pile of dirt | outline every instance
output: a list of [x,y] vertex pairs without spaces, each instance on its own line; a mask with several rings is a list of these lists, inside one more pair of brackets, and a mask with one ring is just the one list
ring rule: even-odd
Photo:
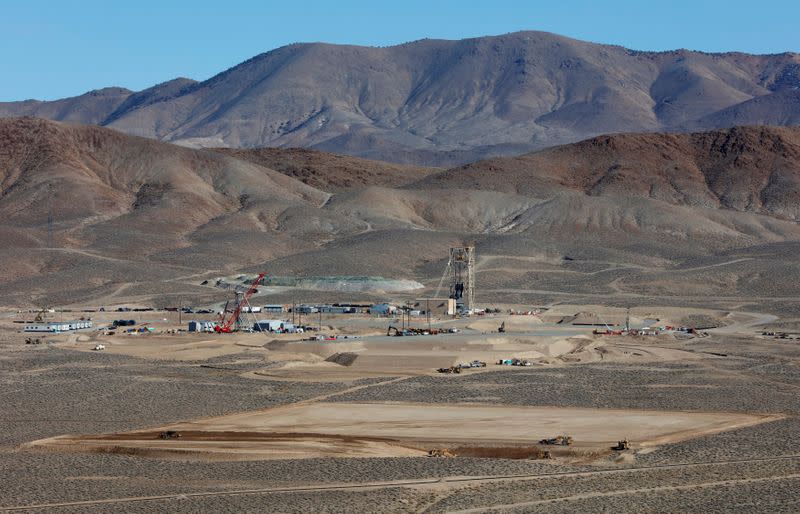
[[682,326],[695,329],[705,329],[721,327],[727,325],[722,319],[705,314],[694,314],[683,317],[679,321],[679,325]]
[[449,450],[458,457],[488,458],[499,459],[549,459],[551,454],[549,450],[544,450],[535,446],[517,446],[495,447],[464,446]]
[[616,316],[600,316],[597,312],[584,311],[576,313],[574,316],[565,317],[558,323],[563,324],[568,324],[580,326],[597,326],[601,327],[606,326],[615,326],[624,323],[624,320]]
[[358,357],[358,354],[347,352],[340,352],[332,355],[325,359],[326,362],[332,362],[344,366],[351,366],[355,361]]

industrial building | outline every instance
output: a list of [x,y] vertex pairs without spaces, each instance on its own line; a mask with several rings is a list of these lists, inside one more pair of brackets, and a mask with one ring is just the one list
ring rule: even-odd
[[34,322],[25,325],[24,330],[26,332],[42,332],[57,333],[92,328],[94,323],[90,320],[72,320],[74,321],[52,322]]
[[322,305],[317,307],[318,312],[333,314],[354,314],[357,312],[356,307],[349,306],[327,305]]
[[370,306],[370,314],[385,315],[389,315],[393,314],[397,312],[397,307],[393,305],[386,303],[380,303]]
[[329,314],[355,314],[364,312],[367,307],[362,305],[350,304],[322,304],[312,305],[305,304],[294,307],[294,312],[302,314],[324,313]]
[[280,320],[259,320],[253,324],[253,330],[257,332],[269,332],[290,333],[294,333],[302,330],[297,327],[291,322]]
[[188,332],[215,332],[215,328],[217,325],[217,323],[213,321],[197,321],[196,320],[188,322]]
[[453,298],[418,298],[414,301],[416,306],[433,316],[454,316],[456,313],[456,300]]

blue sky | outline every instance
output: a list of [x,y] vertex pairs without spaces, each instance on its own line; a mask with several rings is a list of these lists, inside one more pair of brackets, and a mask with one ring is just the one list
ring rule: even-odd
[[292,42],[317,41],[385,46],[426,37],[452,39],[505,33],[520,30],[542,30],[591,41],[616,44],[642,50],[685,48],[707,51],[735,50],[755,53],[800,52],[800,1],[706,1],[700,0],[626,1],[552,0],[548,1],[496,0],[395,0],[307,0],[259,1],[151,0],[0,0],[0,101],[62,98],[113,84],[137,90],[180,76],[202,80],[255,55]]

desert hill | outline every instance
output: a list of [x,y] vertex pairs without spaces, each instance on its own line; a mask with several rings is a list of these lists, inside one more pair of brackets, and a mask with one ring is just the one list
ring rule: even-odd
[[516,157],[491,159],[434,174],[408,187],[415,188],[465,188],[498,191],[542,198],[547,198],[565,189],[591,196],[616,196],[654,199],[677,205],[732,209],[743,212],[755,212],[793,220],[800,220],[800,127],[736,127],[731,129],[689,134],[622,134],[598,137],[577,143],[549,149]]
[[[771,293],[800,272],[794,257],[800,234],[796,218],[797,129],[748,127],[686,135],[652,134],[605,136],[516,158],[495,159],[445,171],[412,168],[303,150],[221,151],[192,149],[101,128],[26,118],[0,120],[0,293],[7,304],[67,303],[79,298],[111,304],[118,298],[162,305],[181,297],[196,303],[222,298],[226,293],[202,280],[262,270],[278,276],[371,276],[415,280],[434,290],[443,270],[449,246],[474,242],[479,249],[478,278],[484,301],[543,301],[557,294],[622,295],[679,294],[688,289],[681,276],[709,287],[718,295]],[[772,271],[779,270],[784,281],[775,281]],[[275,300],[287,300],[279,290]]]
[[0,104],[0,116],[26,115],[104,125],[127,133],[194,146],[213,147],[311,147],[326,151],[399,162],[439,165],[470,162],[486,156],[516,154],[609,133],[702,130],[741,124],[797,124],[800,58],[797,54],[753,55],[738,53],[712,54],[683,50],[664,52],[641,52],[620,47],[585,42],[543,32],[520,32],[510,34],[453,41],[427,39],[385,48],[315,43],[289,45],[257,56],[200,83],[180,78],[139,93],[112,89],[54,102],[15,102]]
[[319,211],[330,195],[278,172],[214,152],[184,148],[97,127],[57,123],[30,118],[0,120],[0,216],[2,220],[3,258],[2,281],[63,276],[65,268],[70,272],[69,287],[105,284],[110,280],[135,281],[151,276],[157,279],[196,267],[225,269],[232,263],[258,262],[311,247],[331,234],[359,230],[349,222]]
[[349,189],[370,186],[396,187],[412,183],[438,170],[431,168],[394,164],[388,162],[364,159],[303,148],[270,148],[248,149],[216,148],[212,150],[278,171],[319,189],[327,191],[343,191]]
[[135,93],[125,88],[115,87],[111,87],[91,91],[79,96],[52,101],[27,100],[19,102],[10,102],[0,103],[0,116],[30,116],[54,120],[90,124],[103,124],[108,117],[112,113],[131,96]]

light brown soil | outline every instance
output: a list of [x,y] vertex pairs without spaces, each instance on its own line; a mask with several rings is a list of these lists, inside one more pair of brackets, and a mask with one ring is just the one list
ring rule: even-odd
[[[180,454],[238,459],[248,458],[273,459],[343,456],[354,457],[423,455],[428,448],[458,446],[464,454],[509,452],[519,456],[519,448],[565,432],[574,438],[573,450],[592,452],[608,449],[620,439],[629,438],[637,448],[669,443],[778,419],[780,416],[715,413],[700,413],[542,407],[518,407],[475,404],[441,405],[399,403],[306,403],[175,424],[150,430],[95,436],[63,436],[33,442],[34,447],[85,451],[149,453],[176,452]],[[180,432],[181,438],[159,439],[159,433],[165,430]],[[515,449],[478,450],[494,447]],[[470,452],[462,447],[476,447]]]

